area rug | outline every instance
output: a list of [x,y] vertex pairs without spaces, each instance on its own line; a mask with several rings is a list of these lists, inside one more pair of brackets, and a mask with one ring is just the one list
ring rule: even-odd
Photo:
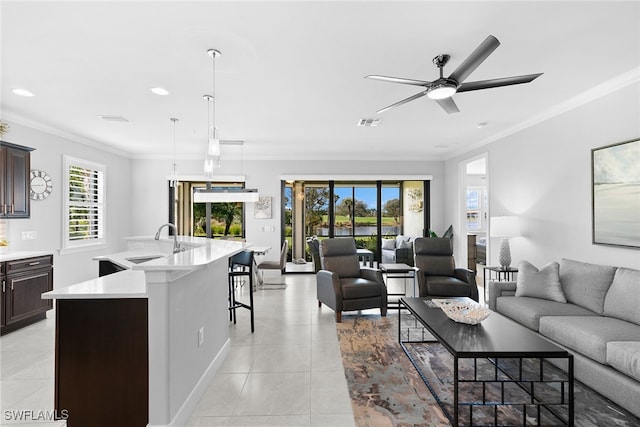
[[[427,427],[436,426],[450,426],[449,422],[413,365],[398,343],[398,329],[397,316],[391,314],[385,318],[375,315],[344,315],[341,323],[337,324],[337,332],[356,425],[365,427],[392,426],[404,427],[413,426]],[[575,425],[583,427],[610,426],[622,426],[629,427],[640,426],[640,420],[576,380],[574,387],[575,403]],[[413,344],[407,346],[413,359],[421,365],[421,370],[434,386],[445,405],[450,405],[452,390],[452,358],[443,346],[436,344]],[[554,368],[560,376],[560,371],[550,365],[547,371],[552,376]],[[522,423],[515,414],[514,424]],[[510,420],[508,412],[504,418]],[[461,367],[463,375],[465,368]]]

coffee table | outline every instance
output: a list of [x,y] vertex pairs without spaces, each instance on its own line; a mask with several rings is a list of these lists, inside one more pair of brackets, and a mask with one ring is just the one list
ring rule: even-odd
[[[474,425],[474,411],[486,413],[487,408],[493,412],[491,425],[504,425],[499,419],[503,408],[511,408],[522,412],[522,425],[528,424],[527,415],[541,420],[541,411],[545,411],[545,416],[553,415],[553,425],[565,425],[570,426],[574,425],[573,356],[563,349],[525,327],[495,312],[478,325],[469,325],[455,322],[447,317],[440,308],[430,308],[425,301],[430,298],[401,298],[398,311],[399,331],[399,343],[453,426]],[[412,356],[405,344],[428,343],[441,343],[453,357],[453,415],[448,411],[444,403],[429,383],[419,364]],[[407,339],[403,339],[403,325],[401,316],[404,307],[434,339],[426,339],[423,332],[421,339],[412,341],[409,332]],[[545,373],[544,359],[565,359],[568,367],[565,377],[557,378]],[[469,378],[460,375],[460,362],[464,359],[473,359],[473,376]],[[478,371],[479,362],[491,363],[496,371],[490,378]],[[524,359],[535,359],[537,372],[532,378],[523,366]],[[469,400],[461,400],[460,391],[463,386],[465,390],[474,389]],[[515,362],[516,369],[504,369],[510,365],[503,362]],[[447,298],[461,301],[474,302],[468,298]],[[548,394],[557,391],[557,396],[549,399]],[[540,390],[545,390],[546,395],[542,396]],[[496,396],[495,389],[502,390]],[[488,425],[484,420],[481,425]]]

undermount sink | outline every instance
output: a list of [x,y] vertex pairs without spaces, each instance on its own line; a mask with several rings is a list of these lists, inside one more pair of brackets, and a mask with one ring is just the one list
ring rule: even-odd
[[127,258],[124,259],[128,261],[135,264],[139,264],[156,259],[164,257],[161,255],[153,255],[151,256],[143,256]]

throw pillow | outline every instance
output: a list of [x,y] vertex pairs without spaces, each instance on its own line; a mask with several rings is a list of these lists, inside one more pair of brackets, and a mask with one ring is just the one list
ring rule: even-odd
[[398,248],[411,248],[411,243],[407,240],[403,240],[399,242]]
[[523,261],[519,264],[515,297],[531,297],[549,300],[563,303],[567,302],[562,289],[559,272],[559,263],[553,262],[546,265],[540,270],[527,261]]
[[382,242],[382,249],[395,249],[395,239],[383,239]]

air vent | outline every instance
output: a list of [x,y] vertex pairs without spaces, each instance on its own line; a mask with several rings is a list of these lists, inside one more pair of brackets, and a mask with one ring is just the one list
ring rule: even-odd
[[105,115],[99,115],[97,116],[104,120],[110,122],[122,122],[127,123],[130,121],[125,118],[121,116]]
[[371,127],[375,127],[379,125],[381,121],[382,120],[378,118],[376,119],[370,118],[368,119],[360,119],[358,123],[358,126]]

